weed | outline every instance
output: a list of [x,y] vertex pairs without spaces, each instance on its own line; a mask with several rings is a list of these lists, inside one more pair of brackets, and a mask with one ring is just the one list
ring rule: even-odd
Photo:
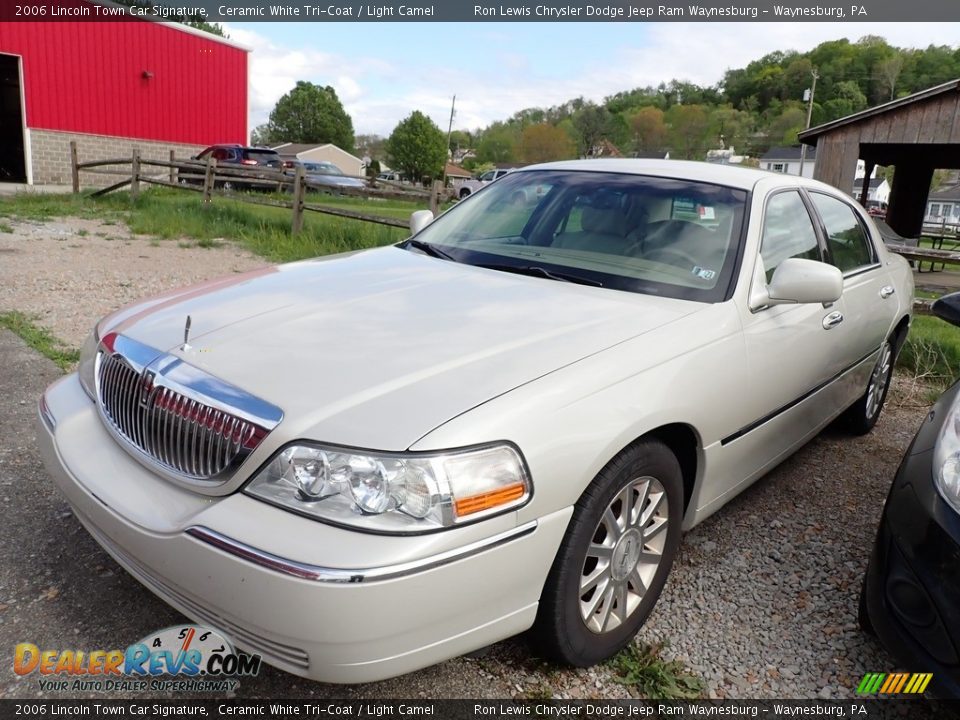
[[69,347],[55,337],[47,330],[36,324],[31,318],[17,311],[0,313],[0,327],[5,327],[21,337],[28,345],[48,358],[65,371],[72,370],[79,359],[79,351]]
[[14,232],[14,228],[10,224],[3,222],[5,223],[0,223],[0,233],[6,233],[11,234]]
[[607,662],[615,674],[618,682],[628,685],[646,699],[689,700],[700,697],[704,689],[703,681],[694,675],[678,660],[664,661],[659,655],[664,648],[663,644],[648,645],[632,643]]
[[937,391],[941,391],[954,382],[960,374],[960,330],[933,316],[917,316],[913,320],[910,332],[898,358],[898,366],[907,371],[916,379],[923,381]]

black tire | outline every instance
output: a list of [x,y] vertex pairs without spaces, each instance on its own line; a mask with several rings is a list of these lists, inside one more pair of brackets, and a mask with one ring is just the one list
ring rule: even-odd
[[869,433],[876,424],[880,416],[889,388],[896,356],[893,341],[888,339],[881,346],[877,361],[872,371],[864,394],[841,415],[841,423],[848,432],[855,435],[861,435]]
[[861,629],[868,634],[875,635],[875,630],[870,619],[866,600],[867,584],[865,579],[860,591],[858,606],[858,623]]
[[459,196],[461,200],[466,198],[467,197],[471,194],[470,190],[465,188],[460,191]]
[[[662,590],[680,543],[684,493],[681,468],[674,454],[660,441],[648,438],[628,447],[603,468],[580,497],[544,587],[534,631],[535,640],[546,657],[583,668],[612,657],[630,642],[652,610]],[[628,494],[633,508],[627,510],[627,518],[640,505],[637,525],[627,521],[617,538],[608,531],[609,523],[619,521]],[[602,547],[609,550],[607,563],[593,556]],[[606,574],[609,581],[592,583],[592,578]]]

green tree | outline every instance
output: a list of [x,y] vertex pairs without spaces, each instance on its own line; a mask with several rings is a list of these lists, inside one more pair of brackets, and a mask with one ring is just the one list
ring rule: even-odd
[[524,162],[531,163],[568,159],[572,158],[575,153],[575,144],[566,132],[561,128],[545,123],[540,123],[524,127],[521,138],[521,155]]
[[706,108],[700,105],[675,105],[667,111],[665,118],[667,123],[672,157],[679,159],[703,159],[709,144],[710,121]]
[[418,111],[414,111],[411,115],[399,123],[388,138],[386,146],[393,165],[412,179],[422,179],[426,177],[436,177],[442,174],[447,155],[446,136],[429,117]]
[[322,87],[306,81],[298,81],[293,89],[279,100],[269,117],[267,135],[269,140],[275,142],[314,143],[320,144],[331,143],[350,152],[354,147],[354,131],[351,118],[344,109],[334,89],[330,86]]
[[663,150],[667,141],[667,129],[664,119],[664,112],[659,108],[652,106],[647,106],[641,108],[630,117],[629,123],[631,128],[633,149],[635,153],[651,153]]
[[606,108],[592,103],[586,103],[578,111],[573,114],[572,120],[578,147],[578,152],[581,157],[589,156],[595,147],[605,138],[609,138],[612,115]]
[[519,156],[520,134],[518,127],[501,122],[496,122],[487,128],[480,137],[476,150],[478,163],[509,163],[516,162]]
[[267,124],[262,124],[255,127],[251,133],[250,141],[251,145],[258,146],[268,145],[270,141],[269,132],[269,128]]

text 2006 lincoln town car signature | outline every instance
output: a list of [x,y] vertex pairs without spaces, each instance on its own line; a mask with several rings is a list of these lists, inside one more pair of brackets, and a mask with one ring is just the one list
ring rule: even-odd
[[241,646],[289,672],[325,681],[358,683],[400,674],[482,647],[532,627],[544,653],[577,666],[599,662],[627,644],[651,611],[669,571],[683,531],[703,520],[840,415],[854,432],[868,432],[881,412],[894,358],[908,331],[913,282],[906,262],[887,253],[871,220],[850,198],[820,183],[776,174],[686,162],[588,161],[542,165],[510,173],[428,225],[420,213],[411,220],[416,236],[396,246],[285,265],[172,293],[128,307],[100,321],[84,350],[78,371],[51,386],[40,401],[40,442],[50,472],[88,530],[133,576],[192,619],[221,628]]

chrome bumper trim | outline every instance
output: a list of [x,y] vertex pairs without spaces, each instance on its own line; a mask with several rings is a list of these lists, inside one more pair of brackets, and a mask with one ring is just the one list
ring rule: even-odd
[[38,411],[40,416],[46,429],[52,434],[54,433],[57,423],[56,419],[48,405],[45,393],[39,398]]
[[378,567],[353,569],[320,567],[289,560],[255,548],[202,526],[191,526],[185,531],[188,535],[219,549],[253,563],[284,574],[316,582],[343,584],[352,584],[382,581],[415,574],[469,557],[518,539],[533,533],[537,529],[538,521],[532,521],[515,528],[461,547],[414,561]]

